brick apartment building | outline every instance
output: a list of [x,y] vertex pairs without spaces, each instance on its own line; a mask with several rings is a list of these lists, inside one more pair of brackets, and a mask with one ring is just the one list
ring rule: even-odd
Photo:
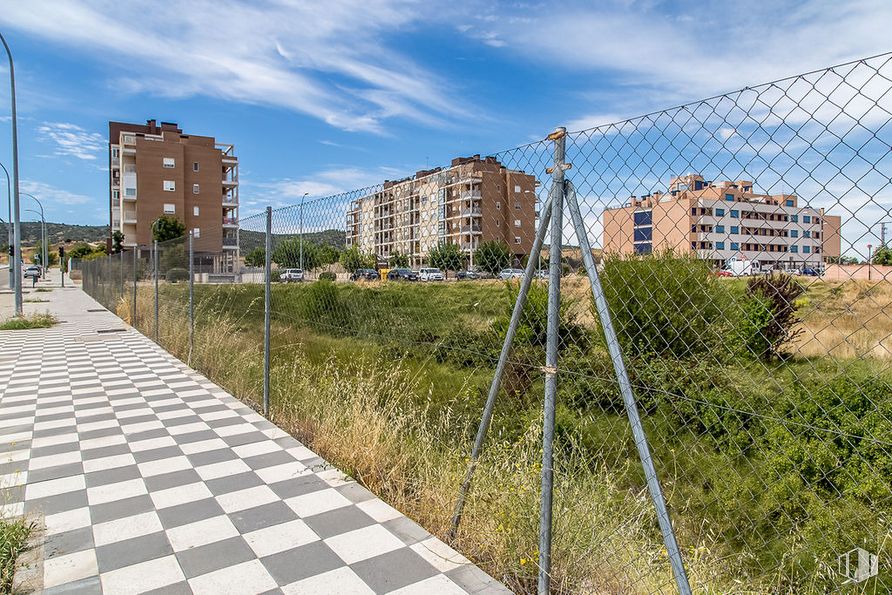
[[161,215],[175,216],[194,232],[194,249],[196,253],[213,254],[217,272],[232,272],[238,260],[238,185],[238,161],[232,145],[217,144],[213,137],[184,134],[177,124],[147,120],[145,125],[109,121],[109,180],[110,230],[123,232],[125,249],[145,249],[152,244],[152,224]]
[[668,192],[631,198],[628,205],[620,208],[606,209],[604,213],[603,244],[605,253],[632,254],[671,249],[679,253],[691,252],[719,267],[732,257],[759,262],[764,267],[787,269],[818,266],[832,257],[839,257],[841,248],[840,217],[825,215],[822,209],[798,206],[798,196],[789,194],[761,194],[753,192],[753,182],[745,180],[715,183],[705,180],[699,173],[672,178]]
[[493,157],[474,156],[452,159],[451,167],[419,171],[412,177],[395,181],[385,181],[382,190],[353,201],[348,208],[346,227],[346,244],[374,254],[383,263],[396,252],[408,256],[413,267],[424,263],[430,251],[440,243],[457,244],[473,264],[473,253],[482,241],[496,240],[506,243],[513,254],[519,258],[530,252],[534,238],[537,213],[536,200],[537,181],[534,176],[508,169]]

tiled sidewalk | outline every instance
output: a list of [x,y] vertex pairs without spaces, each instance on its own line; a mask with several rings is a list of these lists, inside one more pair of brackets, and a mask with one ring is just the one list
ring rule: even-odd
[[23,588],[46,592],[119,593],[152,591],[171,593],[502,593],[504,587],[226,392],[105,311],[86,312],[101,307],[76,288],[50,293],[49,309],[66,322],[49,329],[0,333],[0,479],[5,487],[5,513],[24,514],[46,528],[39,532],[43,561],[20,571],[16,578]]

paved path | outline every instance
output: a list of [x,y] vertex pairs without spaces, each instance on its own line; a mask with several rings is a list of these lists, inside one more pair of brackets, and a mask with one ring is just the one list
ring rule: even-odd
[[121,593],[156,590],[167,593],[505,593],[500,584],[245,405],[135,331],[76,288],[37,294],[50,302],[25,304],[30,311],[50,310],[65,322],[51,329],[0,332],[0,480],[5,486],[5,514],[25,514],[43,527],[34,554],[43,560],[19,571],[17,579],[23,589],[46,592]]

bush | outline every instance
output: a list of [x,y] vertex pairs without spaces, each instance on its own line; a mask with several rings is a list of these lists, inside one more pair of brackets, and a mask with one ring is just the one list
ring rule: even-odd
[[319,274],[318,279],[321,281],[336,281],[336,274],[330,271],[326,271]]
[[800,321],[796,314],[798,298],[805,292],[805,288],[789,274],[781,273],[751,278],[746,285],[747,300],[744,304],[744,316],[742,327],[744,344],[750,353],[761,359],[776,359],[783,356],[783,346],[796,338],[802,331],[796,328]]
[[187,281],[189,278],[189,274],[187,269],[181,268],[171,268],[166,272],[165,278],[168,282],[175,283],[181,281]]
[[707,263],[692,256],[680,256],[667,252],[626,257],[613,255],[606,257],[601,277],[605,295],[617,335],[624,352],[633,356],[654,355],[670,355],[681,358],[699,354],[718,354],[721,347],[726,347],[735,325],[727,313],[736,311],[731,305],[730,294],[711,273]]
[[282,271],[277,269],[273,269],[275,270],[271,270],[270,277],[270,281],[274,283],[280,282],[281,278]]

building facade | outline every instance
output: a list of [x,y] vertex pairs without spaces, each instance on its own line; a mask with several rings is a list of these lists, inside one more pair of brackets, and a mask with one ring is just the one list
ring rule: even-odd
[[830,258],[839,257],[841,248],[840,217],[827,215],[820,209],[799,206],[798,196],[790,194],[760,194],[753,191],[753,182],[745,180],[715,183],[705,180],[699,173],[672,178],[668,192],[658,192],[638,198],[633,196],[625,207],[604,210],[603,245],[605,253],[623,254],[646,253],[670,249],[681,254],[691,252],[719,267],[732,258],[757,262],[763,266],[790,270],[805,267],[817,267]]
[[494,240],[506,243],[512,254],[519,258],[529,253],[534,239],[537,214],[536,197],[537,182],[534,176],[506,168],[494,158],[475,156],[453,159],[450,167],[419,171],[412,177],[395,181],[385,181],[381,190],[350,202],[346,218],[346,245],[374,254],[380,262],[385,262],[396,253],[408,256],[412,267],[424,264],[430,251],[440,244],[456,244],[468,257],[472,266],[474,253],[481,242]]
[[217,144],[213,137],[184,134],[177,124],[148,120],[145,125],[109,121],[109,196],[111,233],[118,231],[124,235],[123,245],[127,249],[145,249],[153,243],[152,223],[163,215],[175,216],[194,234],[194,252],[214,255],[215,268],[220,272],[231,272],[235,270],[239,255],[238,180],[238,161],[232,145]]

